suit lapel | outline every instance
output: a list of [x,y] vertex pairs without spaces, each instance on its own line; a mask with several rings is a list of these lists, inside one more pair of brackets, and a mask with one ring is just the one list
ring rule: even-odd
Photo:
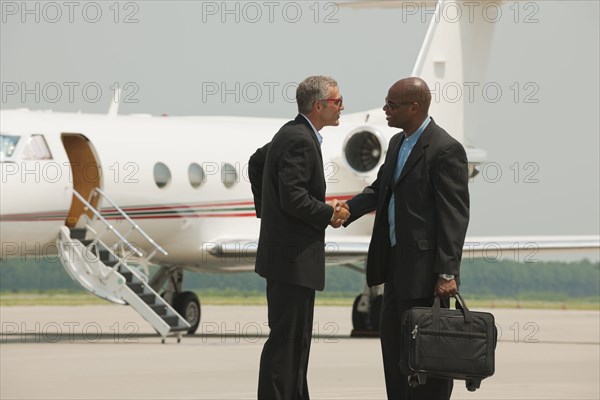
[[415,145],[410,154],[403,168],[400,176],[397,183],[403,180],[406,175],[411,171],[423,156],[424,154],[423,148],[420,144],[421,138],[420,138]]
[[310,124],[305,117],[299,114],[294,121],[301,123],[304,128],[305,134],[310,136],[313,140],[318,152],[317,160],[316,161],[318,165],[316,172],[318,175],[318,177],[322,183],[323,188],[325,188],[326,184],[325,180],[325,176],[321,146]]
[[424,151],[429,145],[431,137],[431,133],[435,124],[434,123],[433,118],[427,127],[423,132],[413,148],[404,166],[400,176],[397,183],[403,180],[403,179],[419,162],[424,155]]
[[394,174],[397,163],[398,158],[401,145],[404,139],[404,135],[400,133],[401,137],[395,144],[394,146],[389,149],[389,164],[386,160],[386,173],[387,177],[386,178],[390,183],[383,182],[388,186],[394,186],[393,178],[394,180]]

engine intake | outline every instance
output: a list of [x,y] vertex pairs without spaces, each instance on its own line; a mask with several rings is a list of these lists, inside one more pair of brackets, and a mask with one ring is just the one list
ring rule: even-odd
[[345,158],[350,167],[357,171],[362,173],[371,171],[378,165],[382,155],[382,145],[379,136],[369,131],[363,130],[353,134],[347,139],[344,151]]

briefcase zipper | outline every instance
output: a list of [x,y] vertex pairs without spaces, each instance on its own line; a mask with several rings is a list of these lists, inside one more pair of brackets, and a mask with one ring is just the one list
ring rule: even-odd
[[415,339],[416,339],[416,338],[418,331],[418,324],[416,324],[412,332],[411,331],[412,335],[412,338]]
[[[428,329],[423,329],[423,327],[420,331],[421,334],[431,334],[455,337],[479,338],[483,339],[487,338],[487,334],[480,332],[465,332],[444,330]],[[417,330],[415,329],[413,332],[413,339],[416,339]]]

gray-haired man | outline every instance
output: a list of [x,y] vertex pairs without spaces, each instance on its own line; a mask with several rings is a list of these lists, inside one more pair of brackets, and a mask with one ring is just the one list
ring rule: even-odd
[[261,219],[261,224],[255,271],[267,280],[268,315],[270,334],[261,354],[258,391],[258,399],[309,399],[307,372],[312,332],[315,290],[323,290],[325,277],[324,237],[326,227],[330,224],[337,226],[348,219],[349,213],[335,201],[325,202],[326,187],[320,146],[322,141],[319,131],[325,126],[338,126],[341,112],[344,108],[337,82],[331,78],[322,76],[312,76],[300,83],[296,95],[299,113],[296,119],[285,124],[273,138],[271,143],[258,150],[249,160],[249,173],[258,214]]

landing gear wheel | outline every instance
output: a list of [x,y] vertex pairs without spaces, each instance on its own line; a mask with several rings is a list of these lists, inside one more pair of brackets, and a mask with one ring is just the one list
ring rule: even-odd
[[363,312],[358,311],[358,306],[361,300],[363,295],[358,295],[354,301],[352,308],[352,317],[353,329],[357,331],[363,331],[367,329],[368,323],[368,314]]
[[199,300],[195,293],[189,291],[178,294],[176,297],[173,306],[176,311],[185,318],[190,325],[187,334],[194,334],[196,331],[199,325],[201,317],[201,308]]

